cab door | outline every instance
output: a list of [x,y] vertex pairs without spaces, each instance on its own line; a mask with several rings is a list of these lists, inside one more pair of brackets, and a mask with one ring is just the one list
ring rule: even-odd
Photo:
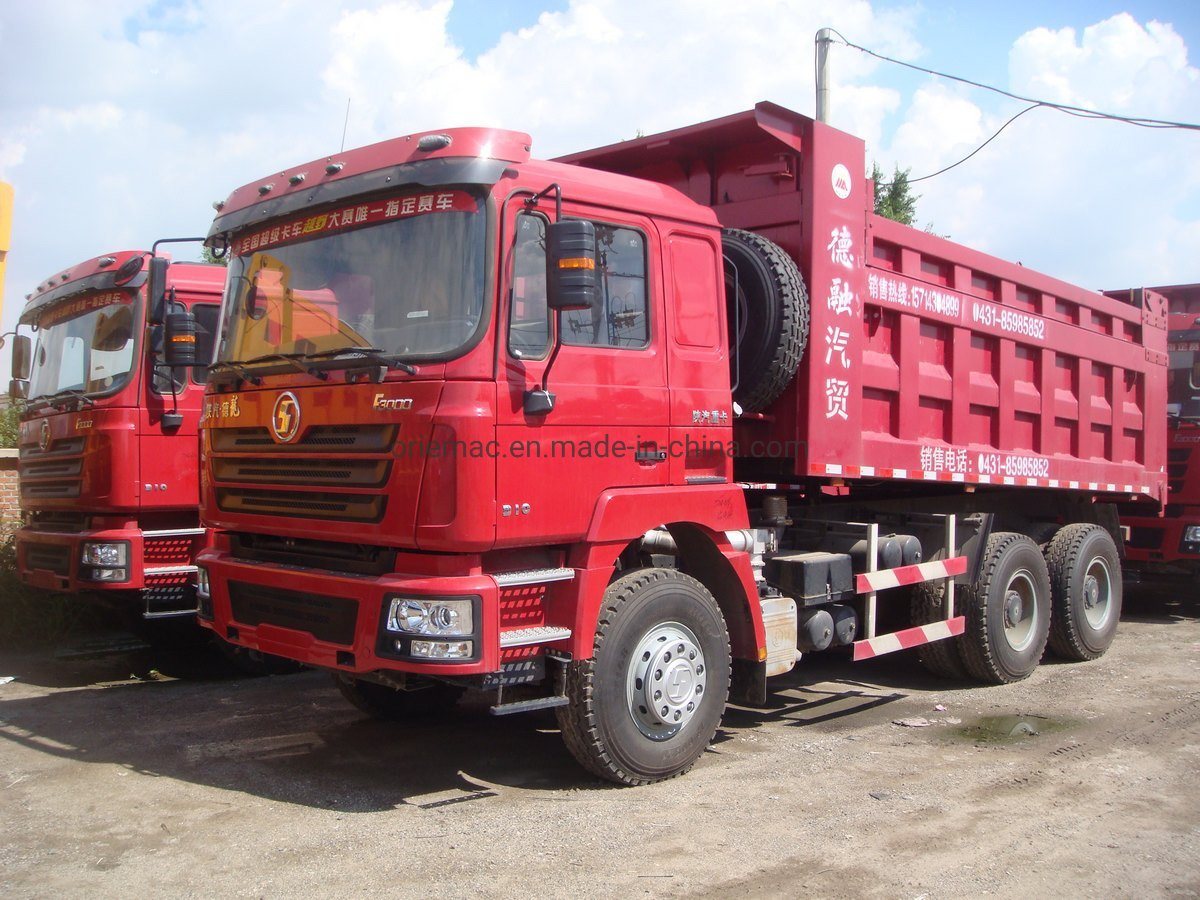
[[[595,226],[600,303],[592,310],[546,313],[545,232],[548,221],[540,212],[524,209],[518,201],[508,212],[503,258],[504,267],[497,435],[497,545],[540,539],[548,543],[577,539],[585,533],[599,497],[606,489],[664,485],[669,479],[667,366],[664,348],[664,310],[659,238],[652,222],[639,216],[568,208],[567,217],[589,219]],[[549,367],[546,387],[555,398],[554,408],[542,416],[524,410],[525,392],[541,385]],[[562,339],[557,354],[553,353],[556,333]]]

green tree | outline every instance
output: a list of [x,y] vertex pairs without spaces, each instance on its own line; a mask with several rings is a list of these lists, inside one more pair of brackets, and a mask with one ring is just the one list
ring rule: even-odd
[[227,266],[228,262],[228,251],[220,257],[216,257],[207,245],[201,247],[201,255],[204,262],[223,266]]
[[18,448],[21,407],[18,402],[9,402],[0,412],[0,448]]
[[885,182],[883,173],[877,162],[873,164],[871,177],[875,184],[874,210],[876,214],[910,226],[914,224],[916,217],[916,203],[920,196],[913,194],[909,179],[910,169],[901,170],[896,166],[890,182]]

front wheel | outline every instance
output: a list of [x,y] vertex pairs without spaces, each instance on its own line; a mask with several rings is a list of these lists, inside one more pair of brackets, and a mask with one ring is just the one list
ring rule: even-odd
[[590,772],[623,785],[641,785],[667,779],[688,771],[711,742],[722,716],[729,689],[731,663],[727,627],[714,597],[699,581],[673,569],[649,568],[630,572],[607,587],[597,629],[592,658],[571,663],[567,679],[568,706],[556,709],[564,739],[573,756]]

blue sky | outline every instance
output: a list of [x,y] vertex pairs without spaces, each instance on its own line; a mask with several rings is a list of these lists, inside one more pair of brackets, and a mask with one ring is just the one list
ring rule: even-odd
[[[434,127],[495,124],[532,133],[535,155],[550,156],[723,115],[767,99],[812,114],[812,34],[822,25],[834,26],[855,42],[922,65],[1062,102],[1166,119],[1200,120],[1200,2],[871,2],[864,0],[556,0],[542,3],[513,0],[280,0],[249,4],[232,0],[0,0],[0,179],[13,183],[17,202],[1,324],[11,329],[24,294],[53,272],[109,250],[147,246],[157,238],[206,232],[214,201],[245,182],[337,149],[349,100],[348,147]],[[1038,111],[1022,118],[969,163],[919,186],[921,222],[972,246],[1098,289],[1200,279],[1200,133],[1139,129]],[[924,175],[969,153],[1021,106],[1011,101],[915,74],[838,47],[834,54],[834,124],[865,138],[871,158]]]

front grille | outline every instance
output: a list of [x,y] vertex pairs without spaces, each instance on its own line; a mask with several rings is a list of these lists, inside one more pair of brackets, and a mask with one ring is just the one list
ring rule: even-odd
[[70,572],[71,558],[71,547],[67,545],[41,544],[25,544],[25,563],[28,569],[35,570],[48,570],[59,576],[68,576]]
[[18,472],[20,483],[20,495],[23,500],[59,499],[76,498],[80,496],[82,479],[82,453],[85,447],[85,437],[56,440],[44,451],[36,444],[25,444],[19,448]]
[[48,483],[28,483],[21,481],[21,497],[26,500],[72,498],[80,497],[81,483],[76,480],[70,482]]
[[213,477],[218,482],[279,484],[283,483],[321,486],[382,487],[390,475],[391,461],[384,459],[343,459],[261,458],[236,458],[218,458],[213,461]]
[[376,523],[383,518],[386,499],[383,495],[362,495],[315,492],[310,493],[278,492],[251,489],[217,488],[216,493],[217,505],[222,511],[256,515],[272,515]]
[[250,562],[260,562],[313,568],[358,575],[384,575],[395,571],[397,550],[367,545],[281,537],[269,535],[230,533],[230,553],[237,559]]
[[380,453],[389,451],[394,443],[397,425],[392,424],[378,425],[340,425],[314,426],[307,429],[299,440],[285,444],[275,442],[266,427],[215,428],[210,431],[213,452],[234,452],[238,451],[296,453],[349,452]]
[[26,444],[21,446],[19,450],[19,459],[21,463],[52,458],[76,455],[82,453],[85,445],[85,437],[72,438],[54,441],[45,451],[37,444]]
[[89,518],[87,514],[63,510],[40,510],[34,512],[30,521],[30,525],[38,530],[68,533],[75,533],[85,531],[89,526]]
[[357,601],[232,581],[228,584],[233,618],[236,623],[253,626],[267,624],[308,633],[325,642],[348,646],[353,644],[358,610]]
[[[213,450],[211,470],[218,507],[222,512],[368,523],[381,522],[386,506],[385,488],[391,473],[392,462],[390,454],[398,432],[395,424],[357,424],[349,425],[314,425],[305,430],[297,441],[289,444],[275,443],[266,427],[216,428],[209,433]],[[304,490],[311,488],[333,488],[338,492]],[[347,493],[357,490],[374,490],[373,494]]]
[[22,463],[19,470],[22,479],[35,479],[58,478],[78,476],[81,474],[83,461],[80,456],[73,459],[51,460],[36,462]]

